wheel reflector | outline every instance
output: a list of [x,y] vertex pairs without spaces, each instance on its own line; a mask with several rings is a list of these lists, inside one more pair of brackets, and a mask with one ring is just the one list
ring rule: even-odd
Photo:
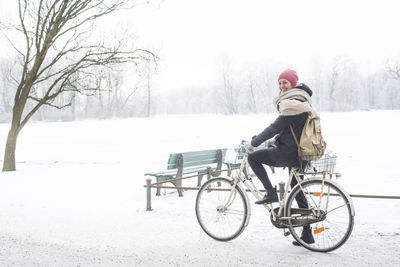
[[324,227],[320,227],[322,228],[318,228],[314,229],[314,234],[317,234],[323,232],[325,230]]
[[321,192],[313,192],[313,196],[321,196],[323,197],[324,196],[323,192],[322,195],[321,194]]

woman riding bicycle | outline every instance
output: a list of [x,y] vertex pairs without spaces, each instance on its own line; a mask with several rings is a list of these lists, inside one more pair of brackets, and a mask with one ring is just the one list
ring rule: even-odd
[[[245,142],[246,149],[249,153],[248,158],[248,162],[255,174],[261,181],[266,191],[265,196],[261,200],[254,202],[257,204],[263,204],[277,202],[279,201],[276,189],[271,183],[263,164],[276,167],[299,167],[298,148],[290,127],[291,125],[298,141],[299,140],[309,112],[313,112],[311,105],[312,90],[306,85],[301,83],[297,85],[298,79],[297,73],[293,70],[287,69],[280,74],[278,79],[280,94],[272,101],[279,112],[278,118],[269,126],[259,134],[253,137],[251,141]],[[307,243],[315,243],[309,226],[304,226],[301,239]],[[303,194],[299,194],[296,198],[299,208],[308,208],[307,202]],[[267,148],[253,152],[255,147],[257,147],[267,140]],[[296,179],[292,179],[292,189],[297,183]],[[293,245],[300,245],[295,240]]]

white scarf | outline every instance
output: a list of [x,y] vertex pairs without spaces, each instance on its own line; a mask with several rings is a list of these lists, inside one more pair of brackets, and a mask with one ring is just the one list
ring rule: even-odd
[[306,112],[316,113],[315,112],[312,107],[312,101],[310,95],[305,91],[301,89],[294,88],[282,93],[276,97],[273,101],[274,105],[278,110],[280,114],[284,116],[297,115]]

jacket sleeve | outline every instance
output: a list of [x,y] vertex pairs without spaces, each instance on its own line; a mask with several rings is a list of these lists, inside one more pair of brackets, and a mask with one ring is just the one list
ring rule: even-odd
[[294,116],[279,116],[270,126],[265,129],[259,134],[256,136],[254,136],[251,142],[252,146],[257,147],[262,143],[280,133],[287,127],[296,119],[296,115],[292,115]]

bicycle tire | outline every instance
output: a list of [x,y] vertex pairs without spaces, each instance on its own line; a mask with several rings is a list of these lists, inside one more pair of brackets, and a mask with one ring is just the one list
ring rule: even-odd
[[[225,178],[218,177],[210,180],[203,184],[198,193],[196,199],[196,217],[202,229],[211,237],[219,241],[229,241],[239,236],[245,228],[249,210],[244,193],[238,186],[232,189],[232,180]],[[231,190],[233,194],[233,198],[230,205],[226,206]]]
[[307,243],[301,239],[301,233],[304,227],[300,227],[308,224],[302,224],[296,219],[288,220],[289,230],[295,240],[304,247],[312,251],[321,252],[327,252],[332,251],[342,246],[348,239],[351,234],[354,224],[354,216],[352,210],[352,203],[347,194],[343,192],[340,188],[330,181],[325,180],[322,188],[322,179],[312,179],[314,180],[305,181],[301,183],[303,190],[298,186],[289,194],[285,209],[285,216],[294,218],[296,213],[300,214],[298,205],[295,199],[302,191],[305,195],[307,200],[308,210],[315,210],[319,204],[322,210],[320,220],[307,225],[311,226],[311,233],[315,242],[310,244]]

